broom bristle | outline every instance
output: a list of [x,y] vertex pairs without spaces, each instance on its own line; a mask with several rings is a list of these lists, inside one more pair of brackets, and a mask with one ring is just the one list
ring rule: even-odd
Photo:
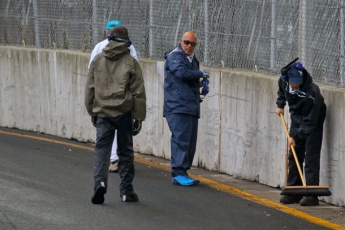
[[281,193],[281,195],[296,196],[329,196],[333,194],[330,191],[328,186],[286,186]]

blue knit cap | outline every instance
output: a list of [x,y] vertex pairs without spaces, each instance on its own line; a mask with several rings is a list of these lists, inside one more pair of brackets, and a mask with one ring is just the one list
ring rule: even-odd
[[122,23],[118,20],[110,20],[107,24],[106,26],[106,30],[112,30],[117,26],[122,26]]

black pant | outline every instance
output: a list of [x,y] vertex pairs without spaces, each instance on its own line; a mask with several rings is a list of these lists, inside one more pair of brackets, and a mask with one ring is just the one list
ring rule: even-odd
[[[304,140],[297,140],[295,148],[296,154],[302,171],[303,173],[303,162],[305,162],[304,172],[306,183],[306,185],[319,185],[320,161],[321,148],[322,144],[323,132],[323,125],[326,115],[326,106],[325,103],[321,108],[317,125],[313,132]],[[288,178],[287,182],[288,186],[295,186],[302,185],[302,181],[300,177],[296,163],[291,149],[290,148],[289,157],[289,171]],[[298,124],[297,124],[292,121],[291,128],[298,128]]]
[[110,156],[115,130],[117,130],[117,154],[119,158],[118,164],[119,174],[121,178],[120,189],[120,195],[128,195],[134,193],[132,183],[134,176],[134,153],[133,148],[132,125],[133,122],[131,112],[127,112],[126,114],[113,118],[97,118],[97,136],[94,154],[94,188],[96,188],[101,181],[105,182],[107,186],[108,174],[108,170],[110,163]]

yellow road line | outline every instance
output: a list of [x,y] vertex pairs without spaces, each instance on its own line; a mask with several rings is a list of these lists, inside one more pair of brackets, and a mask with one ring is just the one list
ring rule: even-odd
[[[308,221],[312,223],[326,227],[332,229],[340,230],[345,229],[345,227],[330,222],[320,218],[316,217],[295,209],[271,201],[254,195],[228,185],[223,184],[212,180],[195,175],[189,174],[192,178],[197,179],[201,182],[221,191],[226,192],[257,203],[276,209],[280,210],[286,213]],[[171,171],[170,167],[166,166],[160,164],[155,162],[149,161],[143,158],[136,158],[137,162],[167,171]]]
[[70,146],[78,148],[85,149],[93,151],[94,149],[94,148],[83,146],[79,144],[75,144],[62,141],[55,140],[48,138],[44,138],[30,135],[19,133],[12,132],[8,132],[0,130],[0,133],[5,134],[16,136],[24,137],[33,139],[40,140],[53,143]]
[[[254,195],[228,185],[223,184],[212,180],[195,175],[190,174],[191,178],[197,179],[201,182],[221,191],[233,194],[240,197],[272,208],[277,209],[286,213],[308,221],[312,223],[326,227],[330,229],[341,230],[345,230],[345,227],[338,225],[317,217],[308,214],[303,212],[271,201]],[[0,130],[0,133],[10,135],[17,136],[34,139],[73,147],[93,151],[94,149],[93,147],[89,147],[77,144],[70,143],[62,141],[54,140],[49,138],[45,138],[18,133],[4,131]],[[167,166],[162,165],[158,163],[150,161],[140,157],[135,157],[136,162],[151,166],[157,168],[170,172],[171,168]]]

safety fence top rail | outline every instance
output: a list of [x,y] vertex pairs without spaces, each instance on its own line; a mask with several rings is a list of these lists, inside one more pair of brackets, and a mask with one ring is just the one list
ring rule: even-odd
[[129,30],[130,38],[138,53],[138,58],[149,58],[159,60],[164,60],[164,53],[172,49],[178,44],[183,33],[188,30],[194,30],[198,37],[198,44],[195,50],[198,58],[204,66],[261,72],[279,76],[280,69],[297,56],[311,74],[315,82],[340,87],[345,87],[345,34],[344,30],[345,22],[344,12],[345,0],[192,0],[96,0],[18,0],[14,1],[0,0],[0,45],[24,46],[51,49],[63,49],[80,50],[84,52],[90,52],[95,45],[105,38],[105,24],[111,19],[118,19]]

